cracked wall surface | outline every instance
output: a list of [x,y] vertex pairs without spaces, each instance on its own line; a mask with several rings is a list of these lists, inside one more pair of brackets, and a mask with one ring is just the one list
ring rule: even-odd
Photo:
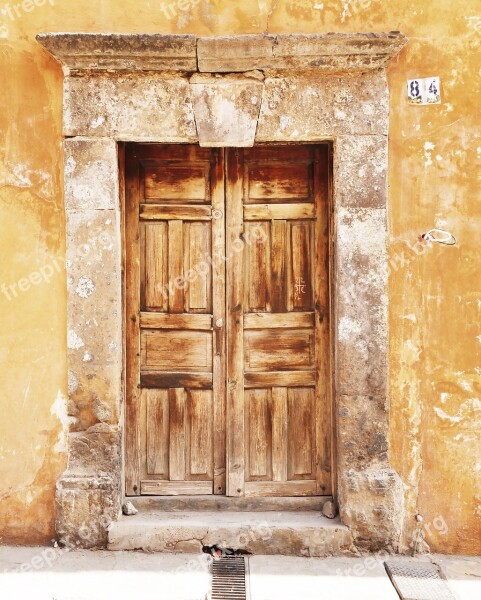
[[[108,388],[99,389],[98,398],[84,397],[80,411],[67,403],[67,331],[65,269],[65,224],[61,172],[62,69],[33,41],[36,33],[44,31],[131,31],[217,35],[237,33],[403,30],[411,43],[388,69],[390,93],[388,198],[389,256],[389,379],[391,456],[404,490],[405,514],[402,533],[405,546],[410,545],[419,528],[413,516],[418,512],[424,516],[423,534],[433,550],[479,554],[481,534],[480,365],[479,313],[481,305],[478,235],[480,220],[477,173],[480,157],[480,129],[476,117],[479,104],[478,56],[481,31],[479,5],[473,0],[464,3],[462,10],[446,1],[421,7],[412,0],[395,0],[390,3],[314,3],[306,1],[223,3],[200,2],[192,12],[180,10],[170,21],[161,11],[129,0],[103,2],[99,9],[82,0],[73,7],[62,2],[38,8],[15,19],[0,20],[0,66],[4,94],[0,94],[0,284],[23,286],[9,298],[0,291],[0,405],[5,416],[0,427],[0,542],[45,543],[53,536],[55,482],[66,467],[66,434],[69,427],[78,435],[115,435],[110,422],[117,409]],[[386,434],[362,416],[371,401],[375,416],[384,399],[382,391],[351,396],[347,378],[338,418],[361,419],[367,437],[354,441],[345,451],[369,456],[378,470],[376,477],[345,483],[373,495],[372,506],[376,509],[382,488],[371,483],[381,475]],[[408,107],[404,96],[407,77],[440,75],[443,104],[429,107]],[[459,238],[455,248],[416,246],[418,235],[433,226],[447,227]],[[93,350],[80,346],[90,334],[74,330],[69,338],[80,363],[94,372]],[[79,273],[75,286],[88,302],[94,278]],[[380,210],[375,195],[360,198],[362,211]],[[364,347],[361,333],[356,351],[367,357],[377,349]],[[80,378],[70,375],[70,386],[81,399]],[[360,177],[376,177],[376,170],[366,173],[356,157]],[[356,185],[345,189],[347,204],[356,194]],[[351,153],[350,131],[339,141]],[[295,123],[279,122],[291,135],[297,130]],[[363,149],[354,149],[359,157],[370,151],[367,137]],[[102,245],[94,250],[99,261],[106,259]],[[394,489],[399,489],[399,481],[384,473]],[[88,498],[91,473],[86,478],[85,503]],[[346,257],[364,265],[362,250],[359,256]],[[185,120],[186,132],[193,131],[193,121]],[[341,184],[345,181],[340,166],[336,176]],[[101,133],[106,123],[95,122]],[[101,233],[104,222],[95,225]],[[376,383],[375,372],[368,383]],[[379,146],[376,155],[387,151]]]

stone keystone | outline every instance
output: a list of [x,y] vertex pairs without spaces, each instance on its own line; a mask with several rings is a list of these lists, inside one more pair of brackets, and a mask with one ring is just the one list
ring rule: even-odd
[[194,76],[191,80],[192,101],[200,146],[207,147],[252,147],[254,143],[262,95],[263,83],[246,77],[238,78],[222,78]]

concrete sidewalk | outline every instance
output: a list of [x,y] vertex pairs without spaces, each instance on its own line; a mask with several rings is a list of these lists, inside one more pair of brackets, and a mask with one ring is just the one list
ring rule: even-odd
[[[209,565],[210,557],[206,555],[166,554],[149,554],[138,552],[75,551],[68,552],[52,548],[34,548],[0,547],[0,589],[4,598],[26,598],[34,600],[131,600],[139,598],[143,600],[205,600],[210,586]],[[251,600],[310,600],[333,597],[337,600],[400,600],[385,572],[382,560],[373,557],[316,559],[275,556],[254,556],[249,558]],[[468,558],[434,555],[421,557],[415,560],[433,561],[442,566],[447,576],[451,589],[459,600],[479,600],[481,596],[481,558]]]

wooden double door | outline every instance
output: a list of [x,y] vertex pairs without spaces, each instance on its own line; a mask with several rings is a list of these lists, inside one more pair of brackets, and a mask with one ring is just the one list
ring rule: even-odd
[[145,145],[126,146],[125,156],[126,422],[126,495],[309,496],[331,494],[331,419],[330,396],[328,190],[329,162],[327,145],[261,146],[250,149],[215,149],[184,145]]

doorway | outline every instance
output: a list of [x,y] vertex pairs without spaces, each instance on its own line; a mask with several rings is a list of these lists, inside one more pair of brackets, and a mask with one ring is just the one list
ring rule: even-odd
[[329,273],[329,188],[330,154],[328,145],[268,145],[245,149],[201,148],[195,145],[131,145],[126,145],[125,166],[126,452],[125,475],[127,496],[148,495],[308,496],[331,495],[331,383]]

